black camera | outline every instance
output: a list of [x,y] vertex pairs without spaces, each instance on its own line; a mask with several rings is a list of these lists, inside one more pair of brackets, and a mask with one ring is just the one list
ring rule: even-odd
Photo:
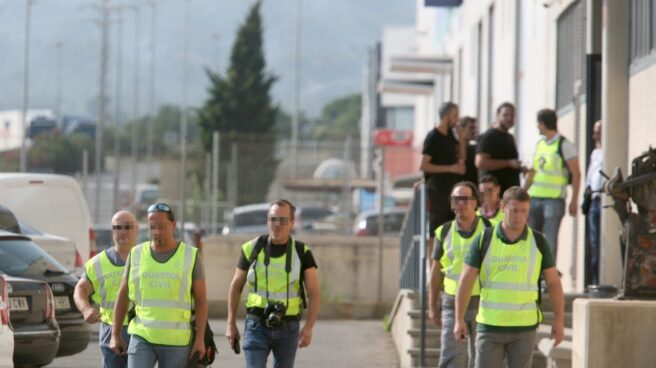
[[274,327],[279,325],[282,321],[285,314],[286,306],[281,302],[268,302],[265,307],[264,312],[265,319],[265,323],[267,327]]

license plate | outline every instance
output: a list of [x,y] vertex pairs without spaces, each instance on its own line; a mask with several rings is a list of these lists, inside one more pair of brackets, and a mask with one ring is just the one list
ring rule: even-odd
[[26,297],[11,297],[13,298],[9,298],[10,309],[16,311],[28,311],[29,309],[28,303]]
[[55,309],[58,310],[70,309],[71,307],[70,302],[68,296],[59,296],[54,298],[55,304]]

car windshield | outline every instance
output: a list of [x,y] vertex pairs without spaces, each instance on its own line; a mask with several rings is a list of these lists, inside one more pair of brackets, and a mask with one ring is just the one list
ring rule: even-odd
[[96,229],[94,231],[96,238],[96,242],[97,252],[107,248],[111,247],[113,244],[112,233],[112,229]]
[[13,276],[25,277],[34,276],[41,276],[51,274],[68,273],[65,267],[29,240],[21,239],[8,239],[0,241],[0,271]]
[[233,218],[233,223],[235,227],[249,226],[258,225],[266,225],[267,219],[268,209],[264,209],[266,210],[261,210],[245,212],[243,213],[235,214]]

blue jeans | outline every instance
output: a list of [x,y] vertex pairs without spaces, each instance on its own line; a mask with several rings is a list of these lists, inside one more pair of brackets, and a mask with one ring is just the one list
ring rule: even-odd
[[182,368],[187,367],[188,361],[188,355],[191,348],[189,345],[185,346],[171,346],[152,344],[148,342],[144,339],[137,335],[132,335],[128,349],[128,366],[132,368],[150,368],[154,367],[157,361],[159,368]]
[[127,355],[118,355],[112,351],[109,347],[104,346],[100,346],[102,358],[102,368],[124,368],[128,367],[128,359]]
[[[109,344],[111,339],[112,326],[102,322],[99,325],[99,343],[101,350],[101,359],[103,368],[127,368],[127,355],[118,355],[109,348]],[[127,326],[123,326],[121,333],[123,340],[126,344],[129,344],[130,336],[127,332]]]
[[531,198],[531,204],[529,216],[529,225],[532,229],[540,232],[544,234],[551,248],[554,260],[557,260],[558,238],[559,228],[565,213],[565,200],[561,198]]
[[260,317],[247,315],[245,322],[243,348],[248,368],[265,368],[269,353],[273,351],[274,361],[273,368],[293,368],[299,337],[299,321],[284,321],[281,325],[271,328],[266,327]]
[[600,197],[593,199],[591,203],[587,218],[589,233],[589,283],[592,285],[599,285],[599,273],[600,251],[600,225],[601,203]]

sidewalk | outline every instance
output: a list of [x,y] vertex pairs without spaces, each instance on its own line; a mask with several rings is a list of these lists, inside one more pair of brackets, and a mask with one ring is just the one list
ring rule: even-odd
[[[394,368],[398,367],[398,356],[390,334],[384,331],[382,320],[318,320],[315,326],[311,345],[307,348],[297,350],[296,367],[328,368],[373,367]],[[219,351],[218,367],[245,367],[243,352],[239,355],[235,355],[231,350],[229,352],[225,336],[225,320],[211,320],[210,324],[214,332]],[[243,321],[239,321],[238,326],[243,337]],[[269,357],[269,366],[272,366],[273,356]]]
[[[390,333],[384,331],[382,320],[318,320],[315,326],[312,343],[308,348],[300,349],[297,354],[296,367],[327,368],[375,367],[390,368],[398,368],[398,356]],[[239,355],[235,355],[228,347],[227,340],[224,336],[226,321],[213,319],[210,322],[219,351],[217,359],[212,367],[230,368],[237,367],[246,367],[243,352]],[[73,356],[58,358],[48,367],[55,368],[84,368],[99,367],[100,353],[97,342],[98,337],[96,328],[88,347],[85,351]],[[244,324],[243,320],[237,323],[242,337]],[[269,367],[272,367],[273,356],[269,356]]]

